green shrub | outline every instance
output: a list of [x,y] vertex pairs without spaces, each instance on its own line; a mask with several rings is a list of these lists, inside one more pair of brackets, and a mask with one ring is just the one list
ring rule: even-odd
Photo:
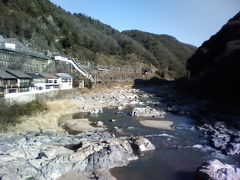
[[92,89],[93,83],[90,79],[85,79],[85,87],[89,88],[87,89]]

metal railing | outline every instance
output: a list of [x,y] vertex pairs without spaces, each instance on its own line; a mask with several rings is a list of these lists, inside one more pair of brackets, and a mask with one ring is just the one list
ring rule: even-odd
[[[42,51],[33,50],[33,49],[23,45],[22,43],[18,41],[11,38],[0,38],[0,49],[6,50],[7,51],[14,52],[30,56],[36,57],[42,59],[47,60],[51,59],[51,56],[46,55],[46,52],[44,51],[40,52]],[[13,46],[13,48],[8,47],[7,48],[6,43],[12,44]]]
[[72,58],[67,58],[60,56],[56,56],[53,58],[57,61],[61,61],[69,63],[81,74],[86,78],[91,80],[92,82],[93,80],[93,79],[91,75],[92,74],[90,74],[85,70],[80,66],[82,65],[80,65]]

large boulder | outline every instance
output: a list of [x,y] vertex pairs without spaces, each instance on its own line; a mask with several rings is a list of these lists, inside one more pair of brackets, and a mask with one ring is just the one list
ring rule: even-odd
[[140,153],[147,151],[154,150],[155,148],[155,147],[148,139],[141,137],[135,137],[137,138],[133,138],[130,140],[131,142],[132,147],[135,152]]
[[213,126],[208,124],[206,124],[198,128],[202,131],[203,131],[206,136],[208,136],[211,146],[216,149],[221,150],[223,153],[231,155],[238,154],[240,154],[240,138],[239,131],[236,130],[232,128],[227,128],[223,122],[216,122]]
[[147,139],[139,137],[137,138],[132,138],[126,137],[116,138],[108,132],[97,131],[93,132],[83,133],[75,136],[64,133],[46,132],[27,133],[18,135],[0,136],[0,167],[9,171],[0,171],[0,177],[12,179],[12,174],[16,174],[16,177],[20,177],[23,179],[29,179],[34,178],[40,180],[57,179],[61,176],[71,171],[81,174],[87,172],[91,173],[103,169],[107,170],[115,167],[126,166],[129,162],[138,158],[137,154],[135,150],[137,147],[140,151],[144,151],[154,149],[154,146]]
[[9,170],[4,169],[0,169],[0,180],[20,180],[20,178],[18,178],[16,174],[13,174],[8,171]]
[[227,164],[222,163],[218,160],[211,160],[202,164],[197,170],[196,175],[196,179],[199,180],[239,180],[240,178],[240,169],[235,166]]
[[129,144],[127,140],[121,139],[111,139],[106,141],[98,142],[84,142],[80,148],[74,153],[69,156],[69,158],[70,162],[74,165],[73,169],[78,172],[92,171],[96,169],[108,169],[119,166],[123,166],[127,165],[130,161],[137,159],[137,156],[133,154],[133,151],[130,144]]
[[223,150],[227,148],[226,147],[227,144],[230,140],[230,135],[224,134],[214,134],[213,136],[212,134],[211,141],[211,142],[214,148]]
[[163,118],[166,113],[167,112],[161,111],[157,111],[157,110],[152,108],[148,106],[145,108],[141,107],[137,107],[132,110],[131,114],[132,116],[147,117],[161,117]]
[[103,109],[100,107],[96,107],[91,109],[88,111],[90,114],[98,114],[103,112]]
[[225,148],[225,153],[229,155],[240,154],[240,143],[229,143],[226,149]]

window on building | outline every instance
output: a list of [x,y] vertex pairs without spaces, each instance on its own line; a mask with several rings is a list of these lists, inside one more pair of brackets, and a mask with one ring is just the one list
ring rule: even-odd
[[8,80],[3,80],[3,85],[8,85]]
[[63,84],[64,83],[68,82],[68,79],[62,79]]
[[17,80],[9,80],[11,85],[15,85],[17,82]]
[[29,88],[20,88],[20,92],[25,92],[29,91]]
[[16,93],[16,89],[9,89],[9,93]]

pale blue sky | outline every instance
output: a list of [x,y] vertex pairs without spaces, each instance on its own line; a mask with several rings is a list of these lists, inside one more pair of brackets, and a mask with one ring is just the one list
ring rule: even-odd
[[199,47],[204,41],[209,39],[211,35],[213,35],[227,22],[229,18],[233,17],[236,13],[240,11],[240,0],[49,0],[65,9],[65,10],[74,13],[82,13],[100,21],[111,26],[119,31],[135,29],[160,34],[166,34],[174,36],[179,40],[186,43],[192,44]]

